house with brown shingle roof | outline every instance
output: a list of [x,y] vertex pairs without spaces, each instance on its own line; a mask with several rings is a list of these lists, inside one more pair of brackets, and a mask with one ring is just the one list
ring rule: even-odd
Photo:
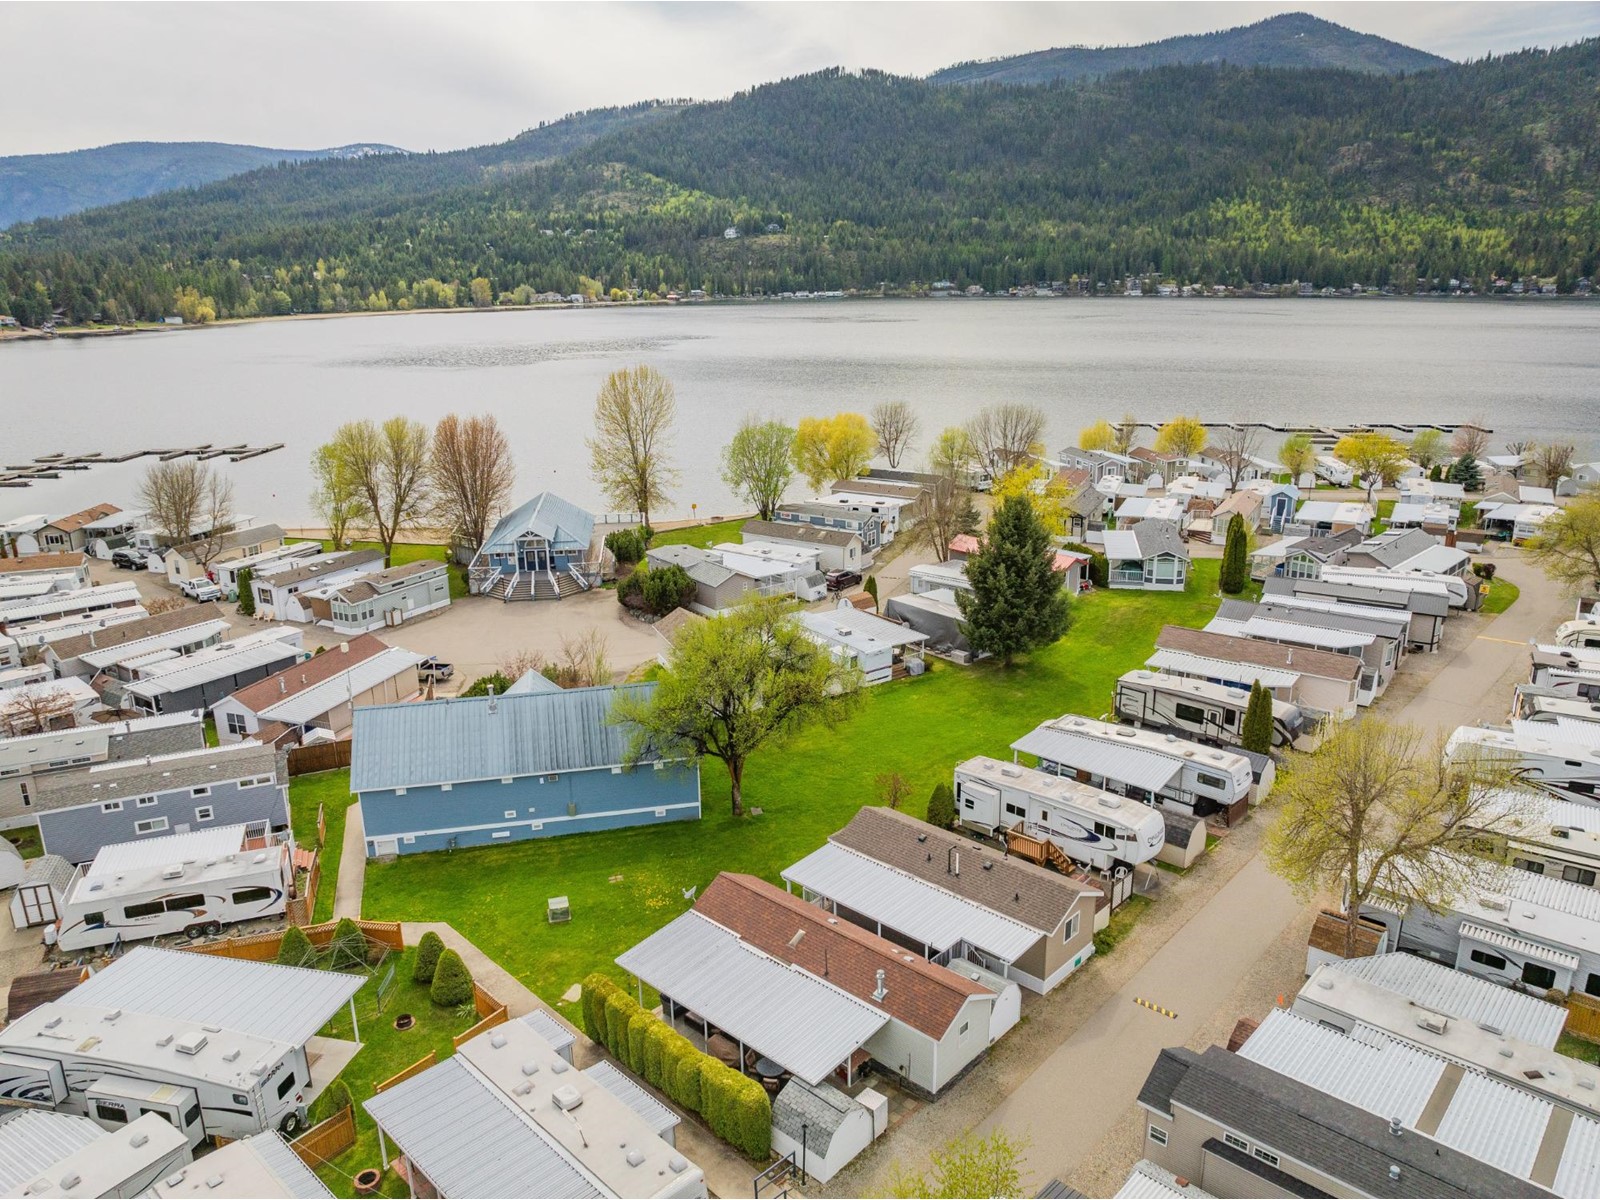
[[[110,650],[129,643],[176,633],[182,630],[227,620],[219,604],[213,603],[188,605],[166,612],[93,630],[87,633],[49,643],[44,647],[44,661],[52,667],[58,677],[78,676],[87,678],[95,675],[98,667],[81,661],[84,654]],[[193,647],[214,644],[222,639],[222,631],[208,631]],[[188,651],[187,644],[176,646],[181,654]]]
[[411,702],[422,695],[416,666],[424,656],[386,644],[370,634],[364,634],[247,686],[211,706],[219,739],[223,744],[254,736],[266,725],[277,722],[305,732],[321,729],[337,739],[350,735],[355,707]]
[[42,553],[58,553],[85,550],[89,535],[85,528],[89,523],[122,511],[118,506],[107,503],[102,503],[52,520],[41,528],[35,535]]
[[1358,706],[1362,661],[1358,656],[1305,646],[1263,641],[1218,632],[1168,625],[1158,635],[1155,654],[1147,661],[1152,670],[1241,688],[1258,681],[1278,699],[1299,706],[1305,713],[1345,720],[1354,716]]
[[[927,961],[923,956],[838,917],[754,876],[724,872],[695,900],[694,911],[738,935],[745,944],[806,972],[888,1015],[888,1022],[863,1045],[874,1061],[923,1095],[937,1095],[958,1079],[985,1054],[991,1041],[991,1021],[1003,997],[982,982]],[[1015,983],[999,985],[1019,1009],[1021,999]]]

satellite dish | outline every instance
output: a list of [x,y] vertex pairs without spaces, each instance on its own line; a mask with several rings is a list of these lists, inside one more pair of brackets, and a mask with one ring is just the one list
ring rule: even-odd
[[687,889],[681,889],[683,897],[686,901],[694,901],[698,890],[698,884]]

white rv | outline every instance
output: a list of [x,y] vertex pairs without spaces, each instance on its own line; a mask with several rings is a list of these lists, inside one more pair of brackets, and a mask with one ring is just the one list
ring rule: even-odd
[[1536,723],[1555,723],[1558,718],[1590,722],[1600,722],[1600,703],[1558,689],[1523,683],[1516,685],[1509,719],[1530,721]]
[[57,933],[57,945],[67,951],[179,933],[192,938],[219,932],[225,924],[284,914],[293,886],[292,846],[287,840],[247,839],[245,825],[236,825],[102,847],[91,864],[76,873],[66,891]]
[[1453,757],[1475,746],[1482,755],[1510,760],[1525,783],[1564,798],[1593,801],[1600,795],[1600,725],[1558,718],[1551,722],[1513,721],[1508,728],[1459,726],[1446,743],[1446,757]]
[[1556,634],[1556,645],[1566,648],[1600,649],[1600,620],[1592,617],[1564,622],[1558,628]]
[[1322,567],[1321,578],[1332,583],[1346,583],[1392,592],[1411,592],[1446,596],[1450,607],[1457,609],[1468,607],[1476,591],[1475,585],[1458,576],[1435,572],[1356,567],[1329,564]]
[[1495,840],[1504,839],[1512,867],[1588,887],[1600,886],[1600,806],[1558,798],[1544,793],[1506,792],[1488,812],[1496,816]]
[[1320,455],[1315,457],[1314,472],[1317,477],[1338,487],[1350,487],[1355,481],[1355,473],[1353,469],[1332,455]]
[[1173,734],[1107,723],[1071,713],[1043,724],[1011,744],[1014,752],[1035,755],[1040,771],[1077,778],[1081,782],[1157,806],[1204,818],[1219,812],[1240,812],[1250,802],[1255,784],[1250,760],[1239,753],[1182,739]]
[[954,769],[957,816],[964,825],[995,835],[1019,825],[1027,835],[1056,844],[1068,858],[1103,871],[1119,866],[1133,866],[1155,859],[1165,843],[1165,824],[1161,815],[1149,806],[1064,777],[982,756],[965,761]]
[[[1133,670],[1118,678],[1114,704],[1116,715],[1137,725],[1196,735],[1203,740],[1239,746],[1250,694],[1235,688],[1143,670]],[[1296,705],[1273,700],[1273,745],[1290,745],[1306,729],[1303,715]]]

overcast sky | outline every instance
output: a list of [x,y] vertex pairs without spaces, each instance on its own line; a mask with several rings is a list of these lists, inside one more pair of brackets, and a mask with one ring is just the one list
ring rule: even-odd
[[1552,46],[1600,33],[1600,3],[1199,3],[572,3],[1,3],[6,117],[0,124],[0,155],[57,151],[131,140],[215,140],[295,149],[381,141],[414,150],[448,149],[497,141],[570,111],[660,97],[718,98],[755,83],[840,64],[920,75],[952,63],[1062,45],[1132,44],[1252,22],[1281,11],[1304,11],[1458,60],[1533,45]]

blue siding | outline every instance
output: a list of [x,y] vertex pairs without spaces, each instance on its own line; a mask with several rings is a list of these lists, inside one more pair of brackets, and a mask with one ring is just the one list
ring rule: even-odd
[[[511,783],[492,781],[456,784],[448,792],[441,786],[410,787],[403,796],[391,791],[362,792],[360,800],[369,858],[375,855],[375,838],[398,837],[397,852],[405,854],[481,845],[700,818],[699,774],[695,764],[667,764],[658,770],[647,766],[615,773],[608,768],[567,772],[546,783],[544,776],[515,777]],[[656,817],[657,809],[666,809],[666,816]]]
[[[232,782],[210,784],[210,795],[195,798],[188,786],[155,795],[156,804],[138,808],[134,796],[123,797],[121,811],[103,812],[99,803],[39,812],[38,821],[45,852],[61,856],[76,864],[90,861],[103,846],[179,833],[181,824],[193,829],[264,822],[277,829],[289,826],[287,790],[282,784],[265,784],[243,790]],[[137,822],[165,816],[168,828],[139,835]],[[215,814],[210,822],[196,820],[195,809],[210,806]]]

